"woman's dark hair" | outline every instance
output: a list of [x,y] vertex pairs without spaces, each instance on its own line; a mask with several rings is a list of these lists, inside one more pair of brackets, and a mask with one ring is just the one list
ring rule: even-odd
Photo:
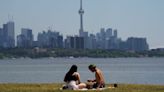
[[76,80],[76,78],[74,77],[77,77],[72,74],[75,72],[77,72],[77,65],[72,65],[72,66],[68,72],[66,74],[64,80],[64,82],[68,82],[72,80]]

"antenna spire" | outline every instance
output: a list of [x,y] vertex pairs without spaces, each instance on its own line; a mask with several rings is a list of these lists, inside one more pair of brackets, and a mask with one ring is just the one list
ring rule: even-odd
[[82,9],[82,0],[80,2],[80,9]]

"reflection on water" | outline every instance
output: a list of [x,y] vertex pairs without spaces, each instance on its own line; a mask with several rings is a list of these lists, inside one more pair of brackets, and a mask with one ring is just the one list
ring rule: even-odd
[[52,83],[59,83],[63,82],[63,78],[66,72],[68,71],[72,64],[77,64],[79,68],[78,69],[79,73],[80,71],[82,81],[87,81],[85,80],[95,77],[93,76],[95,75],[88,70],[88,65],[91,64],[95,64],[100,68],[103,70],[107,83],[124,83],[153,84],[164,84],[164,58],[52,58],[34,59],[30,59],[26,58],[28,59],[24,59],[4,60],[0,60],[0,83]]

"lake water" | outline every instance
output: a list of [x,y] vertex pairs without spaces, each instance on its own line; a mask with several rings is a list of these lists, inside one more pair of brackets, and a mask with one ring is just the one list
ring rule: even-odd
[[96,64],[103,72],[107,83],[120,83],[141,84],[159,84],[164,85],[164,58],[50,58],[34,59],[30,59],[26,58],[28,59],[15,59],[9,60],[11,59],[0,60],[0,83],[63,83],[63,79],[66,72],[68,71],[72,64],[75,64],[79,66],[78,70],[81,75],[81,79],[84,83],[87,79],[93,79],[95,75],[88,70],[88,65],[91,64]]

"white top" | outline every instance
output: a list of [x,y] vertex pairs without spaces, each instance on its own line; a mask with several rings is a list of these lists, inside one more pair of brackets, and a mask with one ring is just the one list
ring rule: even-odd
[[76,85],[76,81],[73,80],[71,81],[67,84],[68,88],[69,89],[74,90],[78,90],[79,88],[77,84]]
[[[78,84],[77,86],[77,81],[73,80],[67,83],[68,89],[74,90],[78,90],[79,88]],[[79,76],[79,74],[80,73],[76,72],[72,75]]]

